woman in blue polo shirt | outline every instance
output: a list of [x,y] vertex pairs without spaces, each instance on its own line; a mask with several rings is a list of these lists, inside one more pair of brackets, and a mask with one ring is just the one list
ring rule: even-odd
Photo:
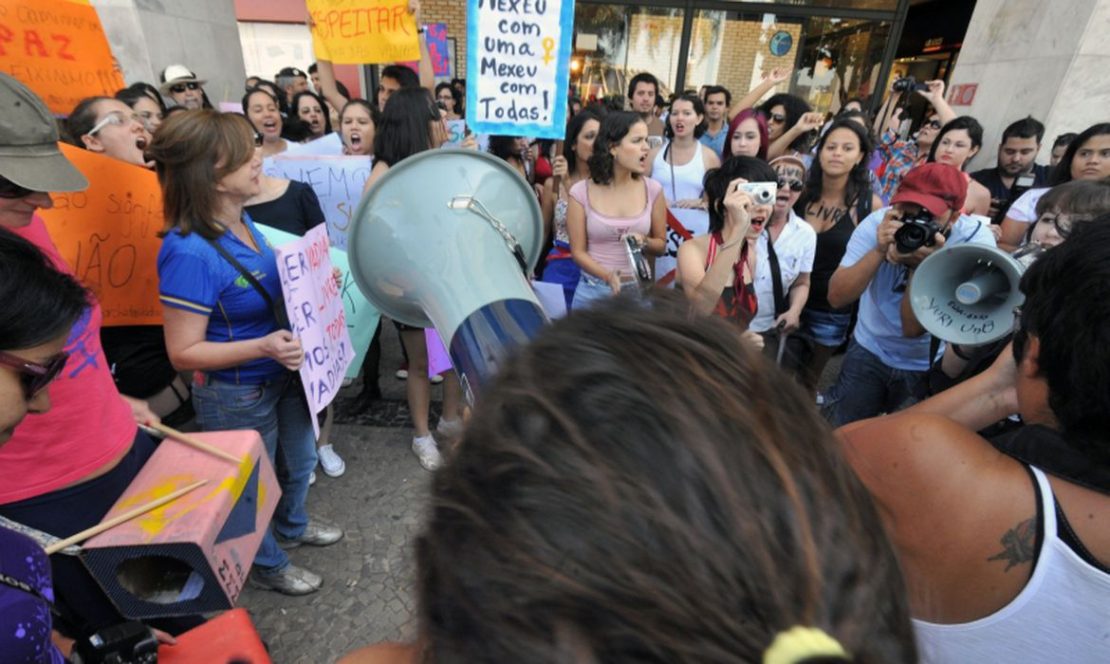
[[243,116],[201,110],[172,116],[162,125],[150,148],[163,192],[167,228],[158,261],[166,340],[170,358],[177,369],[195,371],[193,398],[198,424],[205,430],[257,429],[277,470],[283,493],[273,518],[273,527],[261,544],[251,574],[252,584],[296,596],[316,591],[323,581],[317,574],[291,564],[285,550],[303,544],[323,546],[335,543],[344,535],[340,529],[309,519],[305,506],[310,476],[317,461],[311,418],[297,371],[305,358],[300,343],[287,328],[275,254],[243,210],[244,203],[260,191],[261,153],[251,126]]

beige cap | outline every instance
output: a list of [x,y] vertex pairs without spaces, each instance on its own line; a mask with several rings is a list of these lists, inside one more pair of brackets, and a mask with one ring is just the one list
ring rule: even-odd
[[64,192],[85,190],[89,185],[84,175],[69,162],[58,148],[59,134],[55,118],[38,96],[16,79],[0,72],[0,176],[22,187],[38,192]]

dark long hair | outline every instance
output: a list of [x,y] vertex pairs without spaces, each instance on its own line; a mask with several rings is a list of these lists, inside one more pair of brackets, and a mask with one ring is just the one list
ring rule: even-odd
[[601,118],[591,111],[584,109],[572,117],[568,123],[563,144],[563,155],[567,162],[568,173],[573,173],[577,167],[577,155],[574,151],[578,138],[587,122],[591,120],[596,121],[600,123]]
[[[821,198],[823,186],[823,170],[820,163],[820,155],[828,138],[836,129],[850,129],[856,136],[859,141],[862,158],[850,171],[844,191],[844,205],[850,213],[857,204],[861,196],[872,196],[868,159],[874,148],[869,132],[856,121],[849,119],[836,119],[820,138],[815,149],[815,156],[808,172],[805,189],[795,205],[795,212],[804,218],[806,206]],[[856,219],[856,223],[862,220]]]
[[[771,111],[775,106],[782,105],[784,109],[785,120],[783,132],[787,131],[795,126],[804,114],[812,111],[812,107],[804,100],[798,96],[786,93],[778,93],[771,97],[758,108],[770,118]],[[812,139],[813,132],[808,132],[798,137],[789,147],[792,150],[803,152],[807,150]]]
[[608,113],[601,121],[598,136],[595,142],[593,153],[588,161],[591,179],[598,184],[609,184],[614,176],[614,160],[609,150],[620,143],[629,132],[633,125],[644,122],[637,113],[625,111]]
[[777,182],[777,174],[768,163],[758,158],[745,156],[734,156],[727,159],[720,167],[708,170],[703,179],[703,186],[709,214],[709,233],[715,233],[721,230],[724,224],[725,214],[724,198],[728,192],[728,184],[738,178],[743,178],[749,182]]
[[85,150],[86,146],[80,138],[85,135],[94,127],[97,120],[96,106],[105,101],[112,101],[113,97],[101,96],[94,96],[81,99],[65,121],[65,129],[70,143]]
[[390,96],[381,115],[381,124],[375,128],[374,151],[375,159],[391,166],[412,155],[432,148],[433,138],[431,133],[430,122],[440,122],[439,110],[435,107],[430,93],[425,88],[402,88]]
[[1064,155],[1052,172],[1050,186],[1061,184],[1072,180],[1071,167],[1077,151],[1088,141],[1097,136],[1110,134],[1110,123],[1098,123],[1081,132],[1069,145]]
[[330,117],[329,107],[323,98],[319,95],[313,92],[305,90],[294,95],[291,105],[291,112],[299,121],[307,126],[307,124],[299,115],[299,104],[301,99],[305,97],[309,97],[316,100],[320,106],[324,120],[324,135],[333,132]]
[[89,293],[74,278],[57,270],[46,256],[31,242],[0,227],[0,301],[4,301],[5,315],[0,318],[0,349],[8,351],[32,348],[52,340],[68,331],[81,318],[89,303]]
[[438,102],[438,93],[443,89],[447,89],[450,93],[454,101],[454,113],[461,118],[465,118],[464,107],[464,102],[462,94],[451,84],[446,82],[442,82],[435,86],[434,96]]
[[520,159],[521,155],[515,150],[515,146],[518,136],[496,135],[489,136],[489,143],[488,152],[502,160],[507,160],[510,158]]
[[735,326],[715,317],[692,317],[680,295],[672,295],[646,306],[619,298],[555,322],[510,356],[478,403],[456,454],[433,478],[429,518],[416,544],[420,633],[426,662],[449,664],[465,662],[759,662],[777,634],[796,625],[816,626],[833,636],[858,662],[915,662],[913,631],[898,562],[870,497],[844,459],[829,428],[800,386],[745,344]]
[[145,98],[157,104],[164,116],[166,109],[165,103],[157,89],[152,84],[141,82],[137,82],[128,87],[118,90],[115,94],[116,99],[132,107],[141,99]]
[[[705,117],[705,110],[703,100],[695,93],[687,92],[677,96],[670,102],[670,107],[672,111],[675,103],[681,101],[687,102],[692,104],[695,114],[702,116],[702,121],[694,128],[694,135],[695,139],[699,138],[708,130],[708,121]],[[664,125],[664,136],[669,140],[673,140],[674,136],[674,132],[668,117],[668,121]]]
[[[948,133],[955,130],[964,130],[967,132],[973,148],[981,148],[983,137],[983,127],[973,116],[960,116],[950,121],[943,126],[935,138],[931,147],[927,160],[929,162],[935,162],[937,150],[942,138]],[[960,170],[964,169],[961,165]]]

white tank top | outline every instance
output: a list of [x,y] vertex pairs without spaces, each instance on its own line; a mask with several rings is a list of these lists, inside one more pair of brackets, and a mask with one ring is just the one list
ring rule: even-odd
[[[706,170],[704,160],[704,149],[699,141],[695,155],[687,164],[672,166],[663,158],[668,152],[667,146],[660,150],[653,161],[652,178],[662,186],[665,198],[670,205],[679,200],[701,198],[703,193],[703,181]],[[676,258],[678,249],[684,241],[683,236],[669,224],[666,236],[667,242],[665,254],[657,258],[655,264],[655,276],[657,280],[667,279],[669,283],[673,276],[667,277],[676,269]],[[693,236],[702,235],[708,232],[709,216],[707,210],[693,209],[680,209],[671,207],[670,211],[675,220]]]
[[1046,663],[1078,663],[1110,662],[1110,576],[1089,565],[1058,538],[1055,502],[1050,484],[1042,471],[1032,468],[1040,489],[1043,541],[1032,577],[1017,597],[994,614],[968,623],[943,625],[918,620],[914,622],[922,662],[951,663],[967,662]]

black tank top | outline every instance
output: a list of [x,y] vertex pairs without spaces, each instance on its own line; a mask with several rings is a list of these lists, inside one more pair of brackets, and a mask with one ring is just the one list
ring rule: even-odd
[[832,228],[817,234],[816,245],[809,296],[806,304],[806,308],[822,311],[841,313],[851,312],[851,306],[843,308],[834,308],[829,304],[827,296],[829,283],[833,274],[839,265],[846,251],[847,245],[858,222],[871,213],[871,202],[870,191],[865,191],[860,195],[855,205],[856,222],[853,221],[851,213],[844,214]]

